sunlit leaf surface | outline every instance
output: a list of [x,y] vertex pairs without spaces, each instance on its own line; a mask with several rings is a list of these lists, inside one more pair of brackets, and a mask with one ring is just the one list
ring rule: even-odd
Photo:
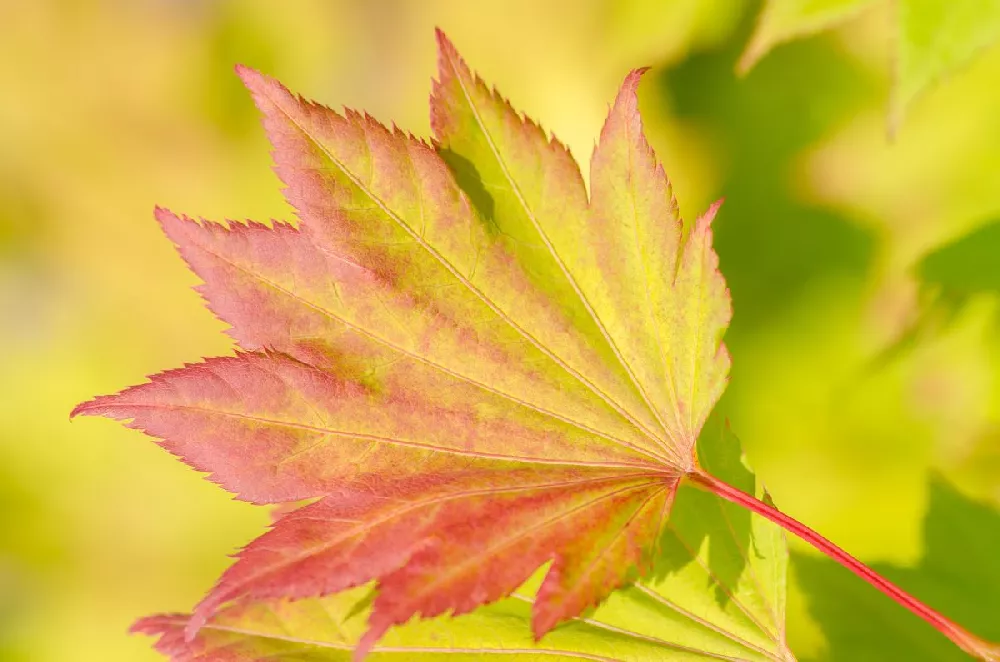
[[[681,222],[668,180],[644,136],[636,97],[642,70],[628,74],[607,118],[592,159],[589,196],[569,151],[477,79],[440,32],[439,75],[432,100],[433,146],[351,110],[341,114],[296,96],[270,78],[242,66],[238,70],[261,112],[288,200],[297,210],[302,226],[197,222],[159,208],[156,219],[204,284],[199,290],[245,351],[156,375],[148,383],[82,404],[74,412],[123,419],[239,497],[259,505],[314,500],[282,515],[270,531],[246,547],[186,622],[184,642],[194,637],[230,604],[241,610],[262,600],[320,598],[376,581],[376,595],[354,654],[364,657],[391,628],[419,616],[461,615],[506,598],[544,565],[548,569],[532,598],[531,631],[536,638],[600,605],[616,589],[650,576],[639,601],[661,609],[679,596],[715,595],[720,612],[678,611],[685,618],[755,655],[789,657],[783,635],[781,550],[764,534],[767,563],[757,572],[750,515],[693,492],[676,495],[683,477],[700,469],[695,444],[726,384],[730,361],[721,339],[732,317],[728,290],[719,271],[710,228],[718,203],[692,224]],[[735,445],[717,472],[741,465]],[[752,476],[743,471],[732,481],[753,492]],[[680,501],[676,523],[670,514],[676,496]],[[697,560],[708,540],[708,562]],[[691,571],[705,584],[688,585]]]

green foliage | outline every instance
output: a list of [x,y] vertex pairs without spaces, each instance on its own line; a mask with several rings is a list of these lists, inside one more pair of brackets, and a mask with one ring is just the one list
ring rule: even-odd
[[[839,210],[821,207],[788,192],[794,186],[788,164],[833,127],[838,118],[858,111],[873,94],[872,85],[825,41],[813,40],[793,43],[759,64],[744,80],[733,76],[732,64],[742,43],[738,36],[720,48],[694,54],[658,76],[658,98],[681,121],[709,136],[721,163],[716,190],[725,193],[726,220],[716,228],[716,244],[737,312],[726,343],[739,355],[743,340],[805,300],[816,285],[834,279],[861,280],[869,270],[876,244],[870,230],[855,223]],[[823,85],[815,85],[815,70],[825,71]]]
[[[908,589],[925,601],[939,606],[942,612],[988,638],[1000,639],[1000,621],[996,618],[1000,605],[1000,568],[995,551],[1000,548],[1000,511],[991,505],[970,499],[942,479],[936,478],[929,483],[930,499],[924,524],[924,554],[915,567],[901,567],[884,563],[872,565],[877,571]],[[826,635],[827,651],[818,659],[831,662],[873,662],[896,659],[917,662],[959,662],[968,658],[937,632],[833,563],[812,556],[793,554],[794,573],[806,592],[810,610]]]
[[898,0],[898,15],[899,29],[897,45],[896,78],[890,118],[891,125],[898,125],[911,102],[928,86],[966,63],[981,50],[995,43],[1000,36],[1000,2],[993,0]]
[[744,73],[748,71],[773,48],[781,43],[822,31],[854,16],[878,0],[768,0],[760,13],[756,29],[740,59],[738,67]]
[[[906,110],[914,99],[933,83],[966,63],[981,50],[994,43],[1000,36],[1000,2],[992,0],[899,0],[893,3],[895,19],[894,85],[889,118],[891,129],[899,126]],[[740,61],[740,69],[747,71],[770,50],[780,43],[837,26],[868,8],[879,4],[880,0],[768,0],[760,16],[759,24]]]
[[917,275],[925,288],[948,300],[959,303],[976,294],[987,293],[1000,294],[1000,220],[990,220],[963,236],[926,254],[917,265]]
[[997,258],[1000,253],[1000,221],[993,220],[982,224],[970,232],[927,253],[915,264],[914,273],[919,283],[919,307],[912,322],[896,340],[881,351],[871,365],[876,368],[897,360],[905,353],[919,347],[922,342],[938,337],[950,327],[974,297],[1000,294],[1000,262]]

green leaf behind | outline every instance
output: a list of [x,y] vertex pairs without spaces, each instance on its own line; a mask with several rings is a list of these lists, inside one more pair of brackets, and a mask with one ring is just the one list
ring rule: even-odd
[[[934,83],[964,65],[982,50],[1000,38],[1000,3],[996,0],[898,0],[890,5],[895,17],[892,28],[894,76],[889,115],[890,130],[897,129],[911,102]],[[768,0],[761,12],[758,24],[739,62],[738,69],[745,73],[778,44],[841,25],[869,7],[878,4],[875,0]]]
[[[905,568],[889,564],[873,564],[872,568],[977,634],[993,640],[1000,638],[1000,560],[1000,513],[994,506],[970,500],[941,479],[933,479],[930,486],[930,502],[925,522],[925,554],[915,568]],[[887,660],[906,660],[910,662],[960,662],[969,658],[930,626],[883,595],[867,586],[840,566],[828,560],[795,553],[793,557],[796,573],[807,594],[810,610],[826,634],[828,649],[819,659],[832,662],[871,662]]]

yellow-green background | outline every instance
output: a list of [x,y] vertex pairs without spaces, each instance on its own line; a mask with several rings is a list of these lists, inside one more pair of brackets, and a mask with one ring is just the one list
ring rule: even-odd
[[[779,504],[867,560],[912,561],[918,557],[928,471],[939,470],[974,495],[1000,500],[1000,444],[996,301],[989,296],[973,299],[953,324],[879,370],[865,370],[868,360],[900,334],[918,309],[911,267],[924,252],[992,217],[1000,210],[1000,50],[993,48],[917,101],[892,143],[884,132],[891,77],[889,8],[874,7],[836,31],[777,49],[743,80],[732,73],[756,5],[733,0],[391,1],[2,0],[0,15],[0,660],[156,660],[147,640],[124,634],[132,619],[151,612],[189,609],[228,561],[225,556],[262,529],[267,514],[235,502],[137,433],[105,420],[67,420],[74,403],[140,381],[144,375],[228,350],[230,342],[190,288],[195,282],[150,217],[154,203],[210,218],[287,217],[255,112],[231,70],[237,61],[256,66],[329,105],[361,108],[422,135],[428,134],[426,102],[435,65],[433,26],[442,26],[476,69],[526,111],[562,137],[585,164],[608,103],[628,67],[654,65],[640,92],[648,129],[689,217],[718,196],[730,196],[719,220],[719,251],[735,297],[733,381],[724,405],[755,466]],[[823,643],[794,589],[789,627],[794,648],[809,653]]]

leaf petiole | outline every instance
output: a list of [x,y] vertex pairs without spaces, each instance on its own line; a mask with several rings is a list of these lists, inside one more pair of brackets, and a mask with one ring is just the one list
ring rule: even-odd
[[765,502],[724,482],[698,468],[687,474],[686,479],[692,484],[762,516],[785,529],[811,545],[864,580],[935,628],[965,652],[985,662],[1000,662],[1000,645],[988,642],[966,630],[880,575],[863,563],[812,529]]

